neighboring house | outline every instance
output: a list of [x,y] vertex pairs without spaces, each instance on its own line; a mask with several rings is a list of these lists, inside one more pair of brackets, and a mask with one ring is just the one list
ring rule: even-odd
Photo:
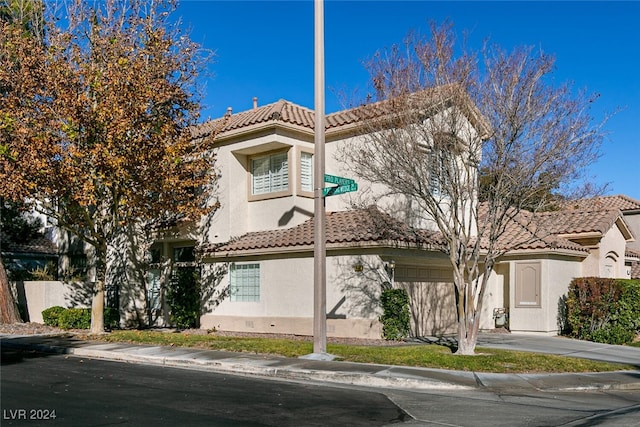
[[49,281],[57,278],[58,272],[58,248],[54,242],[43,234],[22,242],[15,242],[0,235],[1,248],[3,261],[10,275],[10,278],[14,280],[30,280],[35,276],[48,276]]
[[620,210],[571,210],[537,213],[534,218],[527,212],[522,212],[509,224],[501,242],[506,247],[512,247],[515,242],[521,242],[503,256],[495,268],[488,291],[488,307],[504,308],[508,314],[508,327],[513,331],[555,334],[559,331],[558,314],[562,308],[561,301],[566,294],[570,281],[576,277],[593,276],[619,278],[631,278],[625,263],[625,247],[634,239]]
[[622,212],[624,219],[628,226],[635,240],[628,242],[625,257],[625,262],[628,274],[631,278],[640,279],[640,201],[634,199],[624,195],[615,195],[611,196],[603,196],[580,200],[576,202],[572,202],[568,208],[575,209],[590,209],[594,210],[611,209],[618,209]]

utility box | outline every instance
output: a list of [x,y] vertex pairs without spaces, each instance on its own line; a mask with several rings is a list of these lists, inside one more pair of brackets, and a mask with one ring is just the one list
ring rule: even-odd
[[494,308],[493,311],[493,315],[495,326],[495,328],[506,328],[508,324],[508,311],[506,308],[500,307],[502,308]]

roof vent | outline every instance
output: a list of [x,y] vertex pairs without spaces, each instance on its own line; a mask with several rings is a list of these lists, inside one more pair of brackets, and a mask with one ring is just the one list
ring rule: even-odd
[[257,110],[258,104],[258,99],[257,97],[253,97],[253,109],[254,111]]
[[230,105],[227,109],[226,114],[225,112],[225,117],[231,116],[232,114],[232,108]]

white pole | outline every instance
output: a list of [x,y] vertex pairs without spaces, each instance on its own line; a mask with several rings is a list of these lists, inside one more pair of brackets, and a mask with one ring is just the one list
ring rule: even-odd
[[314,354],[319,355],[326,354],[326,246],[325,223],[325,207],[323,194],[325,166],[325,93],[324,70],[324,19],[323,0],[314,0],[314,21],[315,25],[314,38],[314,67],[315,127],[314,142],[315,146],[314,157],[314,320],[313,324],[314,342]]

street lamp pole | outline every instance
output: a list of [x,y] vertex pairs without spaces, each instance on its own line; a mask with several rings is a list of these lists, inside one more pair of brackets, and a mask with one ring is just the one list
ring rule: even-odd
[[314,109],[315,113],[314,154],[314,319],[313,323],[314,343],[314,354],[318,357],[326,354],[326,257],[325,208],[323,192],[325,167],[325,92],[324,69],[324,13],[323,0],[314,0]]

